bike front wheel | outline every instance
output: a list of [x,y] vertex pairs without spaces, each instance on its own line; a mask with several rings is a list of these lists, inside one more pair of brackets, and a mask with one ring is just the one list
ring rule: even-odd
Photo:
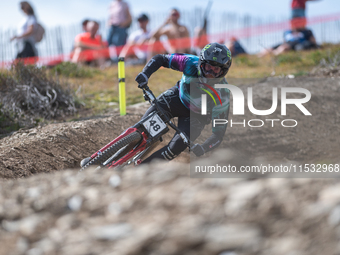
[[128,152],[134,148],[143,138],[141,134],[138,132],[134,132],[124,137],[115,143],[113,144],[104,151],[91,160],[81,168],[81,171],[90,166],[97,165],[101,165],[104,163],[113,156],[115,157],[109,161],[112,162],[113,160],[117,160],[123,156]]

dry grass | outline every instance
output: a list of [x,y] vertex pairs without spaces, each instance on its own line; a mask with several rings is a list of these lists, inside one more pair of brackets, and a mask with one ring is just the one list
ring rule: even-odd
[[[73,78],[69,81],[74,84],[73,88],[78,91],[78,97],[83,99],[85,103],[88,107],[94,108],[95,114],[98,114],[106,111],[112,109],[112,107],[118,107],[119,98],[118,79],[118,70],[116,65],[103,70],[98,74],[91,78]],[[149,83],[151,90],[157,95],[169,88],[175,85],[177,81],[182,77],[180,72],[166,70],[165,68],[162,68],[152,76]],[[141,90],[137,88],[137,84],[134,80],[137,75],[143,68],[143,66],[128,66],[126,69],[126,99],[127,105],[143,102],[143,98]]]
[[[73,116],[64,116],[53,121],[69,121],[110,113],[115,108],[119,108],[118,69],[116,65],[103,69],[79,66],[69,63],[62,63],[64,64],[48,70],[45,67],[36,71],[49,76],[50,74],[68,86],[63,89],[70,89],[71,93],[75,92],[75,104],[84,106]],[[318,66],[328,65],[338,63],[338,60],[333,57],[340,55],[340,45],[324,45],[321,49],[312,51],[300,52],[291,52],[278,56],[268,56],[264,58],[259,58],[255,55],[250,55],[238,56],[234,58],[232,66],[227,76],[228,83],[236,85],[245,84],[254,84],[266,77],[271,76],[279,76],[291,74],[297,76],[306,75]],[[161,68],[157,72],[153,74],[149,81],[149,85],[155,95],[158,95],[167,89],[175,85],[180,78],[182,73],[165,68]],[[137,88],[137,84],[134,80],[137,74],[142,70],[144,66],[126,66],[126,101],[127,105],[135,104],[144,101],[141,90]],[[10,115],[2,114],[0,117],[1,126],[0,124],[0,133],[5,133],[10,132],[19,128],[18,123]],[[43,117],[35,119],[35,123],[46,124],[50,122]],[[8,70],[3,70],[0,74],[1,77],[6,77]],[[9,85],[7,81],[5,84]]]
[[[312,51],[298,52],[291,52],[278,56],[267,56],[263,58],[259,58],[255,55],[238,56],[234,58],[232,66],[227,76],[228,82],[235,85],[252,83],[269,76],[279,76],[291,74],[298,76],[307,74],[324,59],[340,51],[340,45],[324,45],[322,49]],[[86,106],[94,110],[94,114],[102,113],[118,106],[118,71],[117,66],[113,66],[93,73],[92,77],[80,78],[70,78],[75,90],[80,88],[78,96],[84,100]],[[177,81],[181,78],[181,73],[166,68],[162,68],[152,75],[149,82],[150,87],[156,95],[175,85]],[[126,99],[128,105],[144,101],[143,100],[142,94],[133,78],[143,69],[143,66],[126,66]]]
[[[269,76],[279,76],[291,74],[298,76],[308,74],[314,67],[319,65],[322,59],[327,59],[336,53],[340,52],[340,45],[323,45],[322,49],[312,51],[298,52],[291,52],[278,56],[267,56],[263,58],[259,58],[255,55],[238,56],[234,58],[232,66],[227,76],[228,82],[235,85],[244,84],[252,84],[259,80]],[[71,84],[71,88],[76,92],[77,97],[84,103],[86,110],[84,114],[78,114],[76,118],[86,115],[93,115],[102,114],[118,107],[119,98],[118,85],[118,69],[116,65],[104,69],[100,69],[91,67],[75,67],[70,64],[64,64],[63,66],[50,70],[56,72],[62,77],[66,77]],[[180,78],[182,73],[164,68],[160,68],[150,79],[149,83],[150,87],[156,95],[175,85]],[[143,68],[143,66],[126,66],[126,95],[127,105],[143,102],[141,90],[137,88],[137,84],[134,80],[136,76]]]

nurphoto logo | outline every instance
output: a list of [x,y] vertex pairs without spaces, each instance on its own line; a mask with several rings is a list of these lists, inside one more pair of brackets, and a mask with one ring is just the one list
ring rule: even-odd
[[[312,115],[306,108],[303,104],[307,103],[311,98],[311,94],[309,90],[302,88],[296,88],[283,87],[281,90],[281,115],[286,116],[287,105],[294,105],[306,116],[310,116]],[[214,87],[209,86],[209,88],[217,97],[222,105],[221,99],[215,89],[224,88],[228,89],[233,96],[233,115],[244,115],[245,102],[245,98],[243,93],[241,89],[233,85],[227,84],[215,84]],[[249,87],[247,92],[247,103],[249,111],[255,115],[265,116],[273,113],[276,111],[278,104],[278,88],[272,88],[272,105],[270,109],[264,110],[259,110],[254,108],[253,101],[253,91],[251,87]],[[201,103],[201,115],[207,115],[207,95],[208,94],[214,101],[216,106],[217,105],[216,101],[213,96],[209,91],[201,89],[207,94],[203,94],[201,96],[202,105]],[[296,120],[292,119],[287,119],[283,120],[277,119],[266,119],[265,122],[271,122],[273,128],[276,121],[281,121],[281,124],[284,127],[294,127],[298,124]],[[247,122],[249,127],[260,127],[264,126],[264,121],[260,119],[252,119]],[[213,119],[213,128],[217,125],[226,125],[229,121],[226,119]],[[296,93],[303,94],[306,96],[303,98],[287,98],[287,93]],[[246,126],[246,119],[242,122],[233,123],[236,124]],[[232,121],[231,119],[230,124],[233,125]],[[288,123],[293,123],[292,125],[288,125]],[[255,125],[256,122],[259,125]]]

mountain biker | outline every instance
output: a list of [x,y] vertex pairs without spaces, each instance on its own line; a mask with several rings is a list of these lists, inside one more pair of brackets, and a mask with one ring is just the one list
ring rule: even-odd
[[[136,80],[139,88],[146,88],[151,75],[158,70],[161,66],[183,72],[181,80],[173,87],[161,94],[158,98],[159,105],[166,114],[170,114],[171,117],[178,117],[178,128],[186,134],[192,142],[199,137],[205,125],[209,124],[214,119],[228,119],[229,109],[229,90],[224,88],[220,89],[213,89],[215,84],[227,84],[225,76],[228,72],[232,62],[231,52],[226,46],[218,43],[210,43],[203,48],[199,56],[184,54],[159,54],[155,56],[147,63],[142,72],[137,75]],[[154,153],[141,163],[146,163],[156,158],[160,159],[171,160],[180,154],[187,147],[178,133],[176,133],[169,144]],[[212,135],[202,144],[195,144],[191,149],[194,154],[198,157],[220,145],[226,130],[227,124],[212,127]],[[219,104],[213,104],[213,100],[207,101],[208,115],[201,115],[201,93],[192,93],[195,87],[205,87],[205,91],[210,91],[209,95],[213,95]],[[146,112],[143,117],[145,117],[155,110],[155,106],[151,106]],[[216,98],[221,99],[219,102]],[[217,92],[218,96],[213,92]]]

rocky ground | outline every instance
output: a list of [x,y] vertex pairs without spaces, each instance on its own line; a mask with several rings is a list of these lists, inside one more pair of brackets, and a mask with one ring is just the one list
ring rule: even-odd
[[[78,172],[78,166],[81,159],[90,155],[120,134],[124,129],[138,121],[146,106],[141,105],[130,109],[127,116],[121,117],[115,112],[110,117],[50,125],[39,128],[19,131],[8,137],[1,139],[0,152],[1,157],[0,166],[0,254],[167,254],[221,254],[225,255],[258,254],[340,254],[340,182],[335,178],[314,179],[275,178],[271,179],[237,178],[197,179],[189,178],[189,152],[185,153],[169,164],[155,163],[119,172],[112,170]],[[254,116],[247,111],[245,116],[229,116],[236,121],[255,119],[296,119],[299,125],[294,128],[285,128],[279,125],[256,128],[235,126],[229,127],[220,150],[208,154],[205,160],[212,163],[221,162],[237,165],[261,161],[281,163],[293,162],[302,163],[339,163],[340,144],[339,139],[340,113],[338,109],[340,96],[340,82],[338,78],[303,77],[294,79],[282,78],[269,78],[252,86],[254,91],[254,106],[259,109],[268,109],[271,105],[271,87],[304,87],[312,93],[312,99],[305,106],[313,116],[305,116],[295,106],[287,106],[287,116],[280,115],[280,108],[271,116]],[[206,130],[201,137],[206,137],[210,134]],[[245,92],[249,85],[241,85]],[[170,133],[165,139],[170,140]]]
[[219,179],[189,179],[187,164],[179,163],[170,164],[156,164],[128,170],[120,174],[110,170],[97,172],[91,170],[79,175],[74,171],[60,171],[53,174],[39,174],[28,179],[12,180],[1,183],[0,208],[1,225],[0,232],[0,254],[71,254],[75,255],[92,254],[236,254],[339,254],[340,210],[340,183],[333,179],[322,180],[304,179],[259,179],[253,180],[229,178]]

